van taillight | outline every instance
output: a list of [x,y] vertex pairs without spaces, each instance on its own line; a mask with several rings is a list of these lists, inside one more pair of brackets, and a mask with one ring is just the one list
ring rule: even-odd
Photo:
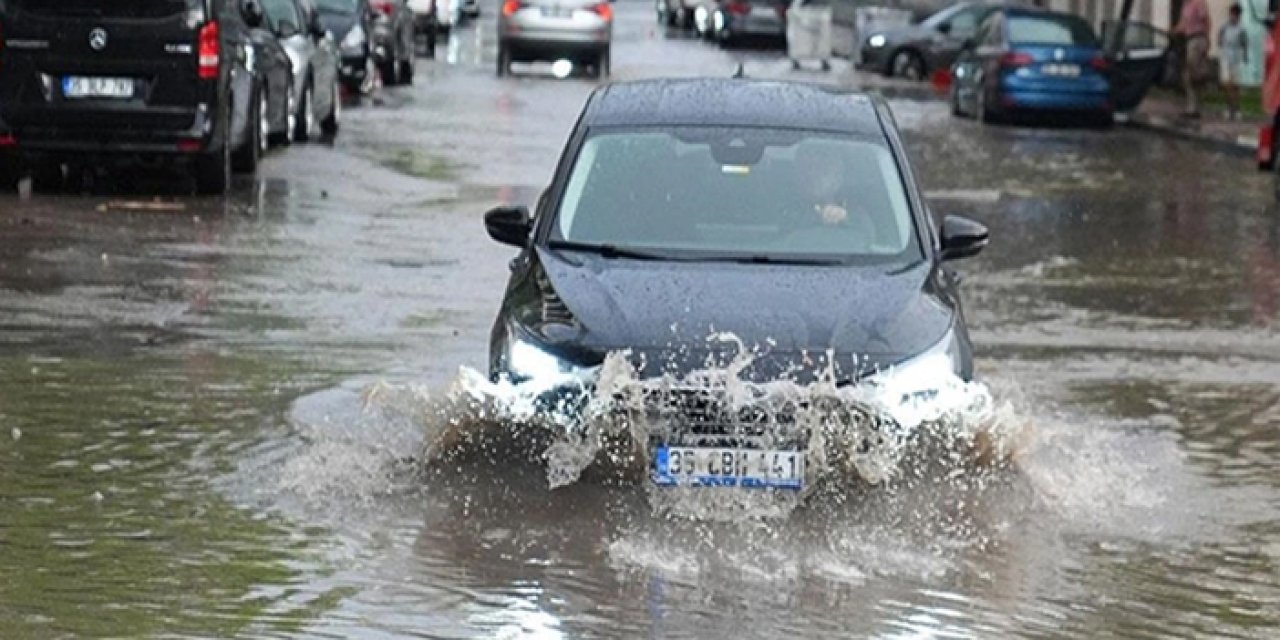
[[522,3],[518,0],[507,0],[503,3],[501,11],[503,15],[508,17],[514,14],[522,8]]
[[198,78],[203,79],[215,79],[219,77],[220,55],[220,34],[218,22],[209,22],[202,27],[198,36]]
[[611,6],[606,2],[601,2],[593,7],[593,11],[605,21],[611,21],[613,18],[613,12]]
[[752,7],[748,2],[737,0],[731,0],[725,7],[728,13],[739,16],[745,16],[751,13]]
[[393,15],[395,7],[392,0],[371,0],[370,4],[375,11],[389,17]]

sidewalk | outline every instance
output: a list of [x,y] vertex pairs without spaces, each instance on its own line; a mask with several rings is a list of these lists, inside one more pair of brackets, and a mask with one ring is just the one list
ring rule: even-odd
[[1222,104],[1212,95],[1207,96],[1201,109],[1202,117],[1196,121],[1182,117],[1184,102],[1181,93],[1163,89],[1153,89],[1129,120],[1129,125],[1152,130],[1164,134],[1208,144],[1229,152],[1252,156],[1256,150],[1258,131],[1264,121],[1259,109],[1250,107],[1248,96],[1244,97],[1244,114],[1242,120],[1232,121],[1225,117]]

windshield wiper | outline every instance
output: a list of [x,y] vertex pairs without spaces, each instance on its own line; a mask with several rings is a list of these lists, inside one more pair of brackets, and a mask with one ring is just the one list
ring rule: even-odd
[[562,249],[595,253],[605,258],[623,258],[643,260],[675,260],[670,256],[633,249],[625,248],[609,244],[595,244],[564,240],[550,240],[547,246],[552,249]]
[[726,261],[755,264],[788,265],[811,266],[837,266],[849,264],[845,260],[830,258],[811,258],[790,256],[785,257],[762,255],[750,255],[748,256],[734,256],[725,258]]

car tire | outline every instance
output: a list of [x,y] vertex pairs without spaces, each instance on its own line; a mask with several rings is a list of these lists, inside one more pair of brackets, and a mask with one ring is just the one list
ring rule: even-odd
[[894,53],[890,60],[888,75],[914,81],[919,81],[924,79],[926,75],[926,69],[922,57],[916,52],[909,49],[903,49]]
[[499,44],[496,66],[496,76],[501,77],[509,75],[512,59],[511,51],[507,45]]
[[1000,117],[987,103],[987,91],[980,86],[977,90],[976,105],[975,109],[977,118],[984,124],[1000,124]]
[[264,89],[259,89],[254,92],[251,102],[251,111],[249,121],[246,125],[245,141],[240,147],[234,151],[232,159],[233,170],[239,173],[252,174],[256,172],[263,152],[263,131],[267,116],[266,109],[266,93]]
[[434,29],[428,29],[425,36],[426,42],[426,47],[423,56],[429,59],[433,59],[435,55],[436,41],[436,34]]
[[949,92],[949,97],[952,116],[964,118],[965,115],[960,104],[959,92],[953,80],[952,86]]
[[203,154],[196,159],[194,173],[197,193],[201,195],[224,195],[229,189],[232,170],[232,156],[231,143],[226,116],[224,116],[224,124],[221,128],[221,140],[217,150],[211,153]]
[[0,154],[0,192],[6,192],[16,190],[22,177],[21,168],[22,170],[20,158],[15,154],[10,153]]
[[30,169],[31,189],[38,193],[55,193],[61,191],[66,181],[66,175],[62,163],[57,161],[45,161],[35,163]]
[[307,142],[314,137],[316,126],[316,119],[314,111],[314,93],[313,84],[309,81],[304,89],[303,94],[297,106],[297,111],[294,129],[293,139],[298,142]]
[[401,61],[399,70],[400,80],[403,85],[409,86],[413,85],[416,68],[415,63],[416,58],[411,49],[405,59]]
[[320,128],[323,134],[330,137],[334,136],[339,132],[342,106],[341,105],[341,93],[336,80],[333,89],[331,110],[329,114],[320,124]]
[[594,64],[596,79],[605,79],[609,77],[611,73],[611,48],[607,47],[597,54]]
[[384,63],[380,67],[380,72],[383,86],[397,86],[400,82],[400,65],[398,59],[393,55],[392,59]]
[[292,81],[290,81],[291,86],[285,106],[284,125],[283,129],[272,134],[270,140],[271,144],[281,146],[288,146],[293,144],[297,127],[297,115],[298,109],[296,105],[297,101],[296,95],[292,88]]

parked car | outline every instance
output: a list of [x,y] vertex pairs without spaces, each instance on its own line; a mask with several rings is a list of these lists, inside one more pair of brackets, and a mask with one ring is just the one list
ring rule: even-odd
[[63,164],[125,157],[166,165],[180,160],[190,170],[200,193],[222,194],[228,187],[232,170],[253,171],[261,154],[261,100],[271,69],[263,75],[237,52],[257,49],[252,32],[262,19],[255,4],[229,0],[134,0],[125,4],[84,0],[8,0],[0,3],[0,154],[7,155],[6,181],[30,172],[41,186],[62,181]]
[[786,36],[786,11],[789,4],[784,0],[720,0],[712,16],[713,38],[723,46],[729,46],[743,38],[750,37],[783,40]]
[[938,11],[916,24],[872,31],[862,40],[859,63],[861,68],[877,71],[887,76],[918,80],[926,78],[935,70],[951,68],[964,43],[975,35],[979,24],[993,11],[1001,6],[996,4],[978,4],[962,2]]
[[340,82],[348,93],[366,95],[372,94],[380,82],[378,61],[375,56],[371,36],[374,31],[374,13],[366,0],[316,0],[316,9],[320,15],[321,23],[339,44],[340,65],[339,70]]
[[[571,412],[584,387],[594,386],[607,355],[619,354],[640,379],[666,378],[671,394],[681,394],[686,375],[705,367],[726,366],[739,354],[734,341],[717,342],[709,337],[732,333],[756,357],[733,370],[743,381],[764,383],[785,377],[805,385],[834,369],[835,385],[887,383],[908,398],[945,379],[972,378],[972,350],[951,261],[977,254],[987,244],[987,230],[976,222],[949,215],[936,227],[888,107],[880,98],[807,84],[724,78],[623,83],[597,89],[589,99],[534,216],[525,207],[498,207],[484,216],[490,237],[520,249],[490,337],[490,378],[514,383],[553,406]],[[635,411],[671,411],[671,401],[688,410],[641,441],[655,484],[706,484],[707,467],[676,475],[664,466],[675,450],[692,462],[716,449],[753,457],[771,448],[796,465],[780,477],[744,472],[719,485],[804,489],[812,478],[803,476],[806,436],[795,431],[743,438],[747,425],[715,419],[716,390],[690,382],[688,404],[672,395]]]
[[289,55],[293,76],[288,126],[277,138],[276,142],[308,141],[321,132],[332,135],[338,131],[341,107],[341,94],[339,86],[338,55],[333,36],[325,29],[315,8],[308,0],[261,0],[268,23]]
[[408,4],[413,13],[415,33],[421,42],[425,42],[425,50],[424,55],[429,58],[434,56],[434,51],[439,30],[439,19],[437,13],[438,4],[437,0],[409,0]]
[[702,0],[656,0],[655,5],[658,23],[661,25],[686,29],[694,27],[694,12]]
[[990,14],[981,25],[975,38],[964,47],[952,70],[951,104],[954,114],[975,116],[985,122],[993,122],[1021,112],[1072,112],[1089,116],[1100,123],[1111,123],[1113,106],[1108,69],[1110,65],[1092,28],[1086,21],[1076,15],[1028,9],[1002,8]]
[[613,8],[607,0],[505,0],[499,13],[498,24],[499,43],[497,61],[497,75],[508,75],[512,61],[524,61],[570,59],[577,64],[590,67],[599,78],[610,74]]
[[372,8],[375,17],[371,39],[375,55],[378,59],[383,81],[385,85],[413,84],[416,64],[416,44],[415,15],[408,5],[407,0],[367,0]]

